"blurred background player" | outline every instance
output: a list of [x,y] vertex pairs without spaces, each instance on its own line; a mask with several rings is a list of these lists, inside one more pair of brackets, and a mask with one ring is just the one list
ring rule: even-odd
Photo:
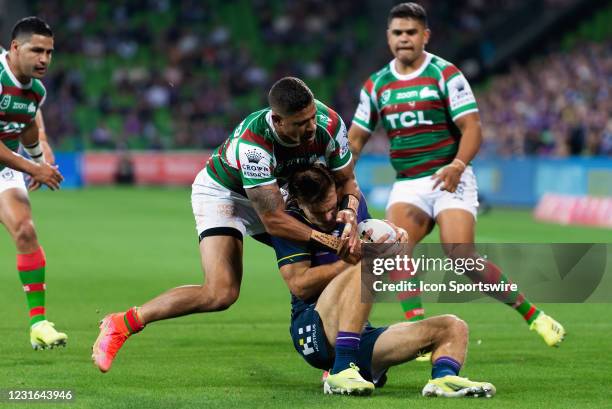
[[[53,323],[46,320],[45,299],[45,254],[37,239],[23,174],[31,176],[30,189],[35,190],[43,184],[54,190],[58,189],[63,178],[53,163],[53,153],[46,141],[42,116],[38,108],[44,103],[46,91],[40,79],[44,76],[51,61],[53,46],[53,34],[49,26],[37,17],[27,17],[17,22],[12,31],[10,48],[0,55],[0,160],[0,219],[13,239],[17,249],[17,268],[27,299],[30,318],[30,338],[33,349],[42,349],[66,344],[67,334],[55,331]],[[20,142],[32,160],[28,160],[17,153]]]
[[[108,371],[116,354],[128,336],[143,329],[147,323],[194,313],[221,311],[230,307],[238,299],[242,277],[243,236],[250,235],[262,241],[270,241],[266,233],[308,244],[315,248],[331,250],[349,259],[356,243],[356,214],[359,203],[359,195],[353,173],[352,158],[343,121],[335,112],[317,100],[304,82],[295,77],[286,77],[275,83],[269,93],[269,108],[254,112],[241,122],[229,138],[215,152],[195,180],[192,191],[192,204],[199,238],[202,267],[205,273],[205,284],[174,288],[138,308],[131,308],[127,312],[107,315],[99,326],[101,330],[93,348],[94,363],[103,372]],[[342,209],[337,215],[337,221],[347,224],[341,237],[334,237],[316,230],[284,213],[285,205],[279,186],[295,168],[313,163],[321,156],[330,167],[344,197]]]
[[[311,366],[321,369],[331,369],[324,382],[324,394],[371,394],[375,388],[384,386],[387,369],[415,358],[419,351],[432,351],[432,378],[423,389],[422,395],[451,397],[468,396],[493,396],[496,388],[490,383],[473,381],[458,376],[466,354],[468,338],[467,323],[451,315],[434,317],[414,323],[405,322],[386,327],[373,328],[367,320],[373,304],[363,301],[362,292],[368,290],[363,286],[360,264],[352,265],[329,253],[324,253],[286,239],[271,237],[280,271],[291,292],[292,307],[290,329],[295,349]],[[339,234],[336,219],[338,200],[334,178],[324,165],[317,164],[311,168],[296,172],[288,182],[289,197],[286,213],[313,228],[329,234]],[[361,201],[358,212],[358,221],[369,218],[366,203]],[[400,242],[408,243],[407,234],[398,234]]]
[[[394,59],[384,68],[370,76],[361,89],[360,102],[349,131],[350,144],[356,161],[378,122],[383,126],[390,141],[390,159],[397,176],[387,203],[387,219],[407,230],[411,244],[419,243],[438,223],[440,231],[440,239],[448,255],[458,257],[456,244],[473,244],[475,239],[475,226],[478,204],[476,179],[470,164],[478,152],[482,139],[480,118],[476,101],[469,84],[461,72],[452,64],[424,50],[430,38],[425,8],[415,3],[402,3],[392,8],[388,17],[387,41]],[[490,293],[495,298],[515,309],[549,346],[557,346],[563,339],[565,331],[562,326],[531,303],[518,290],[510,293]],[[420,293],[405,293],[400,301],[407,320],[421,320],[424,315]],[[474,271],[466,274],[471,280],[493,283],[510,281],[495,264],[488,261],[486,269],[481,272]],[[465,257],[465,245],[461,250]]]

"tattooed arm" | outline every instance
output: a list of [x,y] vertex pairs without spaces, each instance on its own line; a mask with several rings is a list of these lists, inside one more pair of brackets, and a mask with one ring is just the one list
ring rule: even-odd
[[247,195],[269,234],[282,238],[302,242],[309,242],[313,230],[285,212],[285,204],[277,184],[267,185],[246,189]]

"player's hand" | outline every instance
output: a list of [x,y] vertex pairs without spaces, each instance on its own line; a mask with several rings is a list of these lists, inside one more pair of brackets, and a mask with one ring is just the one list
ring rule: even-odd
[[450,164],[445,166],[438,170],[431,178],[435,180],[432,190],[435,190],[439,185],[442,191],[443,190],[453,193],[455,192],[460,181],[462,173],[465,169],[465,165],[461,161],[455,160]]
[[64,179],[58,169],[57,165],[52,165],[45,163],[36,164],[36,169],[31,175],[32,179],[29,186],[29,190],[36,190],[43,184],[47,186],[52,190],[57,190],[60,188],[60,184]]
[[350,264],[354,265],[358,263],[362,259],[362,255],[361,240],[357,240],[357,244],[356,244],[354,249],[352,251],[348,246],[342,247],[338,253],[338,256],[344,261]]
[[349,209],[345,209],[338,212],[336,222],[345,224],[345,226],[340,237],[343,242],[341,248],[345,247],[345,242],[347,242],[348,247],[351,253],[356,251],[356,247],[359,241],[357,229],[357,220],[356,215],[354,211]]
[[393,223],[388,220],[383,220],[390,226],[392,227],[395,232],[396,238],[396,243],[408,243],[409,236],[406,230],[402,228],[397,226]]
[[55,157],[52,149],[49,144],[46,140],[41,140],[39,141],[43,154],[44,161],[51,165],[55,165]]

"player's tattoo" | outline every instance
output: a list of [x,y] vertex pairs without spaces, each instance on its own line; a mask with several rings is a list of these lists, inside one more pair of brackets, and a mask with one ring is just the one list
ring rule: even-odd
[[272,186],[263,186],[254,188],[246,189],[247,194],[257,213],[262,214],[274,211],[278,209],[284,209],[284,202],[281,194],[276,184]]

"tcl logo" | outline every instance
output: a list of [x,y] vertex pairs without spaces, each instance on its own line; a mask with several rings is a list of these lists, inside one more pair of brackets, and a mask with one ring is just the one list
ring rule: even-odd
[[424,111],[406,111],[408,112],[390,114],[385,116],[389,123],[392,129],[396,129],[402,127],[413,127],[419,125],[432,125],[433,121],[424,119]]

